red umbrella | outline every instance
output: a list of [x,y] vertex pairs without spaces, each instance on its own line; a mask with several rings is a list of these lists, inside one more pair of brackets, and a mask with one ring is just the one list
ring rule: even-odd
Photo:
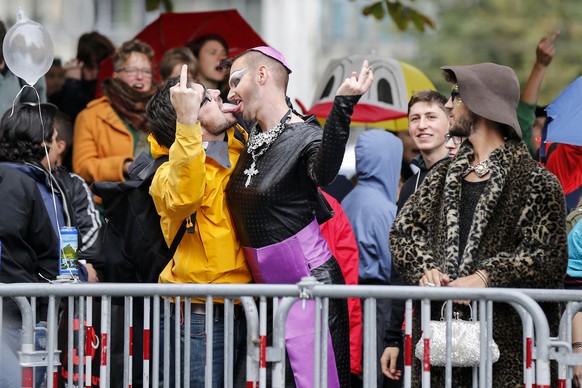
[[[262,39],[234,8],[229,10],[183,13],[164,13],[157,19],[148,25],[133,38],[147,42],[155,51],[154,61],[158,63],[166,50],[177,47],[182,47],[202,36],[208,34],[219,34],[224,38],[228,46],[229,51],[228,55],[233,56],[249,48],[268,45]],[[100,84],[104,79],[111,76],[113,72],[112,58],[108,58],[101,62],[97,95],[101,95]]]
[[229,56],[235,55],[249,48],[267,45],[262,39],[234,8],[230,10],[187,13],[164,13],[134,37],[151,45],[155,52],[156,61],[160,60],[164,52],[171,48],[184,46],[201,36],[212,33],[221,35],[228,44]]

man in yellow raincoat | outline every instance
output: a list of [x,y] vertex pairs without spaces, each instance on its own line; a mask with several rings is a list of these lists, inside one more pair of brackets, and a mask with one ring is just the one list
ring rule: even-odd
[[[222,103],[219,90],[207,90],[203,85],[187,82],[187,67],[183,66],[181,76],[169,80],[151,100],[147,108],[147,114],[153,128],[149,140],[154,159],[168,154],[170,159],[159,167],[152,181],[150,192],[161,218],[161,228],[169,246],[185,218],[187,229],[174,255],[159,277],[159,283],[194,283],[198,284],[221,283],[250,283],[252,279],[226,203],[224,190],[246,141],[246,133],[236,124],[235,105]],[[191,307],[190,387],[204,386],[205,355],[206,337],[204,300],[194,300]],[[216,303],[214,310],[213,335],[213,386],[222,386],[224,377],[224,310],[222,304]],[[243,354],[237,354],[245,340],[245,320],[240,306],[235,306],[235,365],[245,359]],[[170,348],[174,346],[174,334],[175,320],[183,321],[183,306],[176,306],[173,302],[169,329],[171,333]],[[175,376],[169,377],[173,385]],[[174,370],[173,361],[170,370]]]

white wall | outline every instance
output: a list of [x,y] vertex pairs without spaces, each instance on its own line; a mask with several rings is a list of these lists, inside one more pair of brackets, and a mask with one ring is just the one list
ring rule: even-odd
[[281,1],[277,0],[262,0],[262,11],[261,26],[262,36],[270,45],[283,53],[293,72],[290,76],[288,95],[295,104],[295,98],[299,98],[303,103],[309,106],[311,102],[313,91],[317,82],[316,71],[316,66],[321,45],[321,2],[310,0]]

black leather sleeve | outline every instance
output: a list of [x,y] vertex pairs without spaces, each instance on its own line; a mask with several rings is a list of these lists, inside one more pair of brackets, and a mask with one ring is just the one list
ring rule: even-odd
[[322,140],[318,148],[312,149],[313,155],[312,163],[309,163],[308,172],[312,180],[318,184],[324,186],[332,183],[336,176],[342,163],[349,134],[351,118],[354,108],[361,96],[336,96],[334,102],[332,109],[324,127]]

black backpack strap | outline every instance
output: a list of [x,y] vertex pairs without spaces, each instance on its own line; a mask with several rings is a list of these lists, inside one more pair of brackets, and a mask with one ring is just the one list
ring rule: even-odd
[[147,165],[142,167],[141,171],[132,171],[132,174],[136,174],[137,180],[146,182],[150,181],[157,170],[162,164],[169,160],[169,156],[163,155],[157,159],[152,161]]
[[[184,219],[177,232],[172,242],[168,252],[168,260],[172,259],[176,251],[178,246],[182,239],[185,233],[186,229],[186,227],[187,219]],[[194,212],[190,217],[195,217],[196,212],[195,214]]]

